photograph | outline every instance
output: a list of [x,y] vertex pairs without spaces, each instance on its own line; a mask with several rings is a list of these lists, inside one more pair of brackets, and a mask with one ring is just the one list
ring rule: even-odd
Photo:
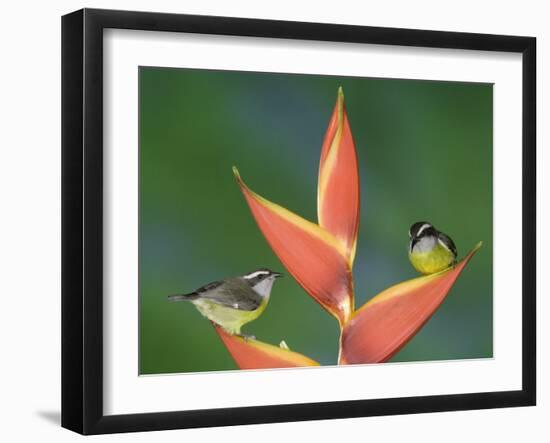
[[[368,436],[386,436],[388,427],[376,423],[407,420],[405,435],[442,436],[449,429],[485,429],[488,439],[502,426],[506,408],[525,407],[525,429],[538,429],[533,422],[541,416],[527,412],[538,404],[537,363],[537,267],[539,214],[537,175],[537,57],[543,20],[533,29],[514,14],[485,12],[476,26],[467,26],[472,14],[442,14],[438,21],[389,21],[367,14],[363,21],[348,8],[331,8],[328,15],[293,3],[288,15],[262,17],[251,9],[164,11],[86,8],[64,13],[61,22],[61,353],[61,380],[60,426],[84,435],[221,427],[224,440],[232,426],[288,423],[292,441],[297,422],[315,421],[313,434],[326,435],[321,421],[347,419],[346,426],[368,416]],[[453,426],[465,416],[480,418],[468,426]],[[341,21],[337,11],[349,13],[350,21]]]
[[197,69],[139,66],[138,80],[139,156],[139,295],[139,375],[155,376],[217,371],[256,370],[371,364],[419,364],[436,361],[493,358],[493,83]]

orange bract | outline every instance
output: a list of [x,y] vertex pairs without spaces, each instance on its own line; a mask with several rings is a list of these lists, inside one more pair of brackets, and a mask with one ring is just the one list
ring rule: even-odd
[[280,368],[293,367],[318,366],[319,363],[301,354],[279,347],[255,340],[246,340],[241,337],[228,334],[220,326],[215,326],[216,331],[233,358],[240,369],[257,369]]
[[337,318],[342,325],[348,320],[352,310],[352,290],[351,271],[348,264],[343,246],[334,236],[317,225],[306,220],[278,205],[269,201],[250,190],[243,182],[236,169],[233,170],[252,213],[261,231],[273,250],[287,269],[303,288],[319,303],[329,312]]
[[463,260],[454,267],[436,274],[416,278],[391,287],[380,293],[355,312],[352,318],[344,328],[341,343],[341,364],[365,363],[374,363],[387,361],[413,337],[435,312],[447,295],[458,277],[466,265],[481,245],[480,242]]
[[358,166],[355,146],[344,103],[343,89],[339,87],[337,102],[335,106],[325,135],[321,154],[318,185],[318,218],[320,226],[333,234],[345,247],[347,259],[351,265],[354,261],[359,221],[359,183]]

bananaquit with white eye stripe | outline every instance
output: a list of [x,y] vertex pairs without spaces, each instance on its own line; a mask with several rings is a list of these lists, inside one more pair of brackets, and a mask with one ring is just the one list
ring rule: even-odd
[[244,275],[209,283],[188,294],[176,294],[168,297],[170,301],[188,301],[194,304],[201,314],[208,319],[221,327],[229,334],[241,336],[245,338],[254,338],[241,334],[241,327],[245,324],[254,320],[262,314],[268,303],[274,281],[283,274],[263,268]]
[[457,256],[457,249],[452,239],[445,234],[439,231],[431,224],[427,222],[416,222],[411,227],[409,231],[409,249],[408,254],[410,262],[417,271],[424,275],[440,272],[456,264]]

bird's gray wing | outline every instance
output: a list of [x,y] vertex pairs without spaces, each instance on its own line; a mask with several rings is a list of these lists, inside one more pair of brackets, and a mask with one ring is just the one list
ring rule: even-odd
[[450,237],[443,233],[439,232],[439,238],[444,244],[455,256],[456,258],[457,254],[457,249],[453,241]]
[[214,290],[216,288],[220,286],[224,282],[220,281],[216,281],[207,284],[197,289],[193,292],[193,294],[200,295],[208,291]]
[[220,281],[212,282],[205,285],[201,287],[190,293],[184,294],[179,294],[169,295],[168,298],[171,301],[192,301],[196,300],[201,297],[203,293],[214,290],[222,284],[221,280]]
[[260,305],[262,301],[262,297],[242,278],[233,278],[225,281],[221,284],[214,287],[199,294],[201,298],[205,299],[224,306],[246,311],[252,311],[257,309]]

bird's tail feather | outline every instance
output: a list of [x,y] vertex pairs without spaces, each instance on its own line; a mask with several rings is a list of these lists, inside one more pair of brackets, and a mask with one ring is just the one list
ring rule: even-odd
[[191,293],[187,294],[178,294],[170,295],[168,296],[168,300],[173,302],[182,301],[192,301],[197,299],[198,298],[198,294],[194,293]]

